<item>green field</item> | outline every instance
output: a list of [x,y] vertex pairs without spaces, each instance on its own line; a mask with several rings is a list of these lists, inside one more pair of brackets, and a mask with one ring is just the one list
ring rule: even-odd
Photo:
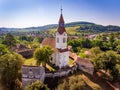
[[[67,33],[71,35],[75,35],[76,33],[79,34],[81,33],[76,30],[80,28],[80,26],[75,26],[73,27],[67,27],[65,28]],[[48,30],[50,34],[52,34],[56,32],[57,30],[57,28],[53,28],[55,29],[50,29]]]
[[[30,59],[26,59],[24,63],[24,65],[29,65],[36,66],[36,60],[33,58],[28,58]],[[46,68],[50,70],[51,71],[55,71],[55,69],[49,65],[47,64],[46,63]]]
[[69,65],[73,65],[74,64],[74,60],[70,58],[69,59]]
[[36,65],[36,60],[33,58],[28,58],[30,59],[26,59],[24,63],[24,65]]
[[[30,59],[26,59],[24,63],[24,65],[29,65],[36,66],[36,60],[33,58],[28,58]],[[47,63],[46,66],[50,71],[55,71],[55,69],[49,65]],[[69,65],[73,65],[74,63],[75,62],[71,59],[69,59]]]

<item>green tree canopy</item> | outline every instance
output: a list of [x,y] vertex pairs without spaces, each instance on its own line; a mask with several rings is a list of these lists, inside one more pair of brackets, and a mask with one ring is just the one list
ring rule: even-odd
[[13,35],[9,34],[8,33],[5,37],[5,42],[9,47],[10,45],[10,47],[15,45],[16,43],[16,41]]
[[19,89],[21,85],[19,84],[21,83],[16,83],[21,81],[21,67],[23,63],[24,60],[22,56],[18,54],[14,53],[10,53],[12,54],[6,54],[2,56],[1,55],[0,62],[0,73],[1,79],[0,77],[2,84],[3,85],[9,89],[10,90],[17,90],[18,87]]
[[23,41],[23,40],[31,42],[32,40],[33,42],[33,38],[34,37],[30,36],[22,35],[24,36],[21,36],[20,35],[19,40]]
[[120,54],[120,46],[119,44],[116,48],[117,53]]
[[113,80],[115,80],[117,76],[118,78],[119,76],[120,75],[116,73],[119,73],[118,67],[117,69],[116,66],[117,64],[119,67],[120,63],[120,55],[113,51],[106,51],[108,52],[103,52],[97,55],[98,56],[94,58],[93,61],[94,66],[96,70],[102,70],[100,69],[107,71],[105,72],[110,71],[108,73],[112,76]]
[[6,46],[7,45],[1,44],[0,45],[0,56],[1,56],[9,52],[9,51]]
[[71,45],[74,52],[78,52],[79,51],[78,48],[91,48],[92,47],[92,43],[91,40],[83,38],[79,39],[74,39],[70,41],[69,39],[68,45]]
[[[116,52],[112,51],[106,51],[108,52],[99,53],[101,54],[97,55],[98,56],[94,58],[93,62],[96,68],[99,69],[97,68],[102,69],[107,69],[112,70],[114,66],[118,63],[120,63],[120,57]],[[102,65],[102,66],[101,67],[101,65]]]
[[94,47],[89,50],[91,55],[90,56],[91,58],[95,58],[96,56],[102,52],[99,47]]
[[47,87],[48,86],[44,84],[38,80],[33,83],[27,86],[26,86],[25,90],[51,90]]
[[102,88],[98,86],[90,87],[89,88],[88,83],[87,85],[84,79],[83,81],[83,77],[82,79],[81,75],[73,75],[73,76],[66,78],[65,78],[60,82],[59,83],[59,84],[56,89],[57,90],[102,90]]
[[37,60],[36,64],[38,65],[42,64],[41,63],[46,65],[47,61],[48,63],[53,52],[52,48],[49,46],[44,46],[40,48],[37,48],[34,53],[34,58]]

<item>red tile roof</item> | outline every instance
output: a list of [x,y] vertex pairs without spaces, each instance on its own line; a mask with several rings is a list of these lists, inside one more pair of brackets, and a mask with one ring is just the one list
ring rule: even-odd
[[42,41],[41,45],[42,43],[42,46],[48,45],[52,48],[53,48],[55,52],[64,52],[68,51],[68,48],[62,49],[57,49],[56,47],[56,43],[55,38],[46,38]]
[[[59,20],[59,26],[57,32],[58,30],[59,34],[64,34],[62,33],[66,32],[64,25],[64,21],[62,13]],[[62,25],[62,26],[61,27],[61,25]]]
[[78,55],[77,57],[77,54],[70,52],[69,53],[69,57],[73,59],[74,59],[74,61],[79,63],[88,65],[93,66],[91,62],[90,61],[90,60],[82,58],[81,59]]
[[63,15],[61,14],[59,21],[59,23],[64,23]]
[[64,27],[58,27],[58,30],[56,30],[60,33],[58,34],[62,34],[67,31],[65,29]]
[[90,62],[90,60],[78,57],[77,58],[76,62],[77,61],[81,63],[89,64],[93,64]]
[[55,48],[56,47],[55,38],[46,38],[42,41],[41,45],[42,43],[43,46],[48,45],[52,48]]
[[66,49],[58,49],[58,50],[60,53],[68,51],[68,48],[64,48]]

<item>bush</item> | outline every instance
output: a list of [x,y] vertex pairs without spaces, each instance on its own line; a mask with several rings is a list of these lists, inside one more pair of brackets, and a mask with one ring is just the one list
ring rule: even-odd
[[45,85],[41,82],[38,80],[34,82],[35,83],[30,84],[27,86],[26,86],[25,90],[48,90],[50,89],[46,86],[48,85]]
[[67,79],[65,79],[61,82],[63,83],[60,83],[56,89],[57,90],[89,90],[90,88],[84,81],[80,76],[72,76]]

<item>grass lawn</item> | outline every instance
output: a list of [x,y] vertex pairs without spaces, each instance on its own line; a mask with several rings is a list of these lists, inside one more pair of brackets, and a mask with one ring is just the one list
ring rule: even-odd
[[46,63],[46,68],[50,70],[48,71],[55,71],[55,69],[49,65],[47,64]]
[[[26,59],[24,63],[24,65],[29,65],[36,66],[36,60],[33,58],[28,58],[30,59]],[[46,68],[50,70],[51,71],[55,71],[55,69],[49,65],[47,64],[46,63]]]
[[70,58],[69,59],[69,65],[73,65],[74,64],[74,60]]
[[24,63],[24,65],[36,65],[36,60],[33,58],[28,58],[30,59],[26,59]]
[[[35,66],[36,64],[36,60],[33,58],[28,58],[30,59],[26,59],[24,63],[24,65],[30,65]],[[47,64],[46,63],[46,68],[50,70],[51,71],[55,71],[55,69],[49,65]],[[74,60],[73,60],[69,58],[69,65],[73,65],[74,64]]]
[[[74,27],[66,27],[66,31],[68,34],[75,35],[76,33],[79,34],[81,33],[76,30],[80,28],[80,26],[76,26]],[[52,34],[56,32],[57,30],[57,28],[53,28],[55,29],[50,29],[48,30],[50,34]]]

